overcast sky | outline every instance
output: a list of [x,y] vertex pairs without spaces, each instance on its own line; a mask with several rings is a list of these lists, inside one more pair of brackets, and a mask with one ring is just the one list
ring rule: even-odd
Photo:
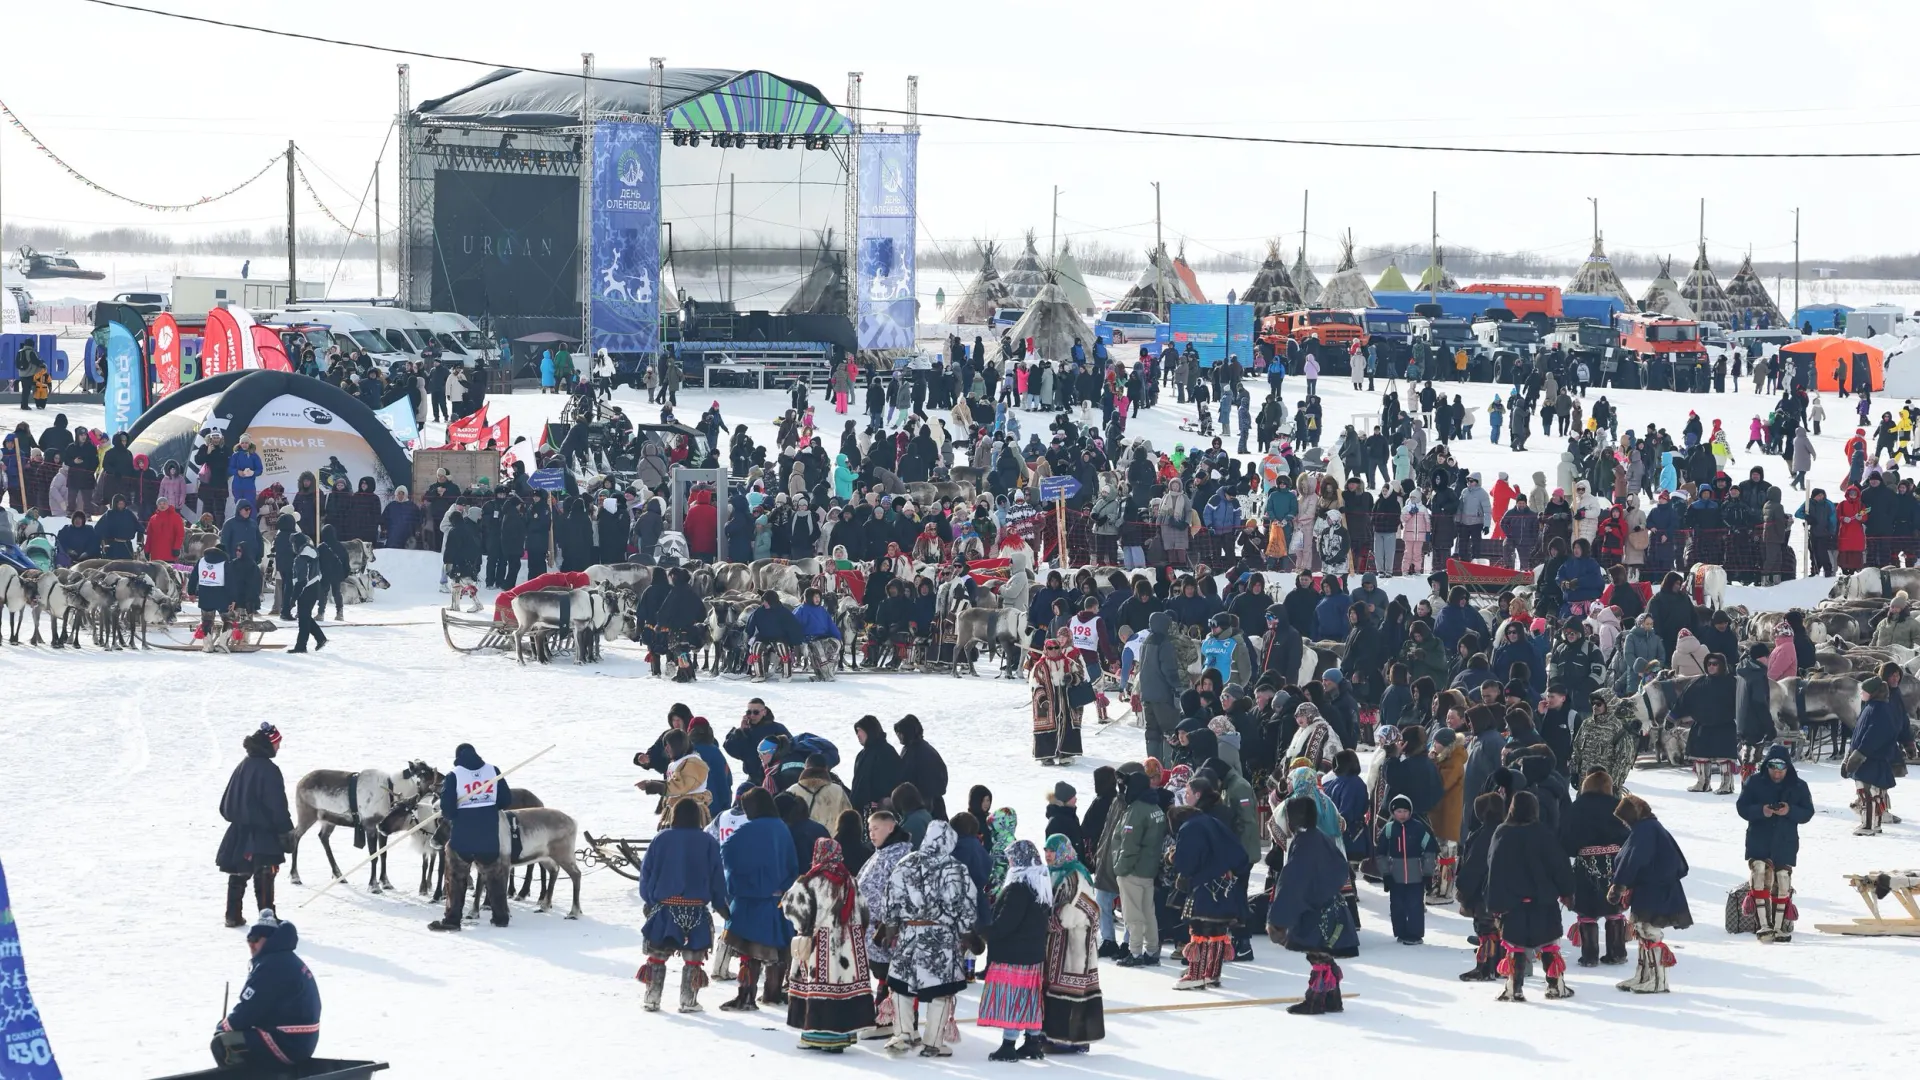
[[[849,70],[863,70],[868,105],[903,106],[907,75],[918,74],[924,111],[1209,133],[1525,147],[1798,151],[1920,150],[1920,96],[1904,67],[1920,18],[1915,3],[1613,2],[1597,7],[1456,3],[1147,4],[734,2],[723,4],[345,0],[303,5],[151,0],[171,10],[504,63],[575,69],[584,47],[607,66],[643,66],[657,52],[672,66],[756,68],[814,83],[838,102]],[[1187,237],[1190,254],[1255,248],[1269,235],[1297,243],[1303,189],[1312,189],[1309,252],[1324,262],[1347,227],[1362,247],[1427,238],[1430,193],[1438,190],[1441,243],[1579,256],[1588,244],[1592,195],[1610,248],[1692,255],[1700,197],[1714,261],[1792,256],[1793,207],[1801,206],[1807,258],[1912,252],[1920,161],[1699,161],[1542,158],[1231,144],[925,121],[919,199],[922,242],[1047,231],[1052,184],[1061,185],[1061,232],[1130,247],[1152,239],[1152,180],[1161,180],[1168,242]],[[395,56],[197,25],[70,0],[24,0],[6,7],[7,54],[0,96],[58,152],[99,182],[142,200],[182,203],[237,183],[293,138],[324,167],[319,193],[342,216],[352,216],[396,109]],[[284,208],[279,174],[232,199],[182,215],[147,212],[81,188],[7,127],[0,129],[0,211],[8,220],[89,228],[123,224],[208,230],[277,224]],[[412,58],[414,102],[463,86],[486,68]],[[392,216],[392,148],[381,183]],[[323,223],[302,197],[303,226]]]

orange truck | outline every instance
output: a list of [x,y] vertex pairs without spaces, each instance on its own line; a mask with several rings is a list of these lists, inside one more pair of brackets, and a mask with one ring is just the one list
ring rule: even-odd
[[1262,318],[1259,327],[1259,337],[1281,353],[1285,352],[1286,342],[1289,338],[1300,343],[1302,347],[1337,346],[1343,351],[1357,341],[1364,348],[1368,339],[1362,316],[1359,312],[1333,309],[1301,309],[1271,314]]
[[1500,303],[1493,306],[1502,306],[1512,311],[1515,317],[1539,323],[1548,329],[1563,316],[1562,292],[1558,286],[1539,284],[1516,284],[1482,283],[1464,286],[1460,291],[1466,293],[1480,294],[1498,298]]

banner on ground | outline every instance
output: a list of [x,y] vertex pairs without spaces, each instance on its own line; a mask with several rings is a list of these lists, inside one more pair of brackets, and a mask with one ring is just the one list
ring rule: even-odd
[[860,136],[859,167],[858,251],[854,252],[858,303],[856,342],[860,350],[909,349],[914,345],[916,320],[915,271],[917,133],[874,133]]
[[103,337],[102,379],[105,389],[103,427],[108,436],[130,430],[148,406],[150,393],[150,381],[145,354],[146,324],[140,313],[124,304],[102,303],[95,308],[96,331]]
[[176,391],[181,387],[182,342],[178,326],[171,313],[160,313],[149,326],[152,355],[153,375],[161,397]]
[[61,1075],[28,985],[17,925],[11,909],[4,868],[0,866],[0,1075],[12,1080],[60,1080]]
[[589,351],[653,355],[659,348],[660,195],[659,170],[661,128],[655,123],[602,120],[595,125],[591,198],[591,318]]
[[1170,340],[1176,349],[1183,351],[1188,344],[1194,345],[1203,369],[1225,361],[1228,355],[1238,355],[1245,364],[1251,364],[1254,326],[1254,308],[1249,305],[1200,304],[1174,304],[1170,311]]
[[375,411],[375,415],[403,446],[411,448],[419,441],[419,430],[417,421],[410,399],[403,397],[388,405]]

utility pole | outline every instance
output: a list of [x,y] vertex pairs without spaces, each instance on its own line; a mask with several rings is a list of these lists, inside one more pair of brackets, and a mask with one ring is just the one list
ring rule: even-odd
[[729,173],[729,208],[728,231],[727,299],[730,305],[734,298],[735,224],[735,178],[733,173]]
[[1053,190],[1052,217],[1052,229],[1050,235],[1050,248],[1049,261],[1051,266],[1057,267],[1057,261],[1058,245],[1057,241],[1058,209],[1058,198],[1061,190],[1055,184]]
[[410,228],[412,197],[410,187],[413,147],[410,111],[409,65],[400,63],[397,67],[398,81],[398,109],[396,120],[400,136],[396,157],[397,216],[396,243],[396,295],[402,307],[412,303],[410,265]]
[[1156,291],[1155,304],[1156,314],[1164,320],[1170,317],[1170,312],[1165,303],[1165,289],[1162,257],[1164,249],[1161,218],[1161,183],[1155,180],[1152,184],[1155,192],[1155,216],[1156,244],[1153,258],[1156,280]]
[[[1432,192],[1431,201],[1430,264],[1437,271],[1438,263],[1437,240],[1437,190]],[[1437,285],[1440,274],[1431,271],[1427,276],[1429,281],[1429,303],[1437,303]]]
[[384,287],[381,240],[380,187],[380,161],[376,160],[373,179],[373,198],[374,222],[373,243],[376,268],[376,297],[383,295]]
[[[1308,219],[1308,205],[1310,192],[1303,190],[1303,206],[1302,225],[1300,235],[1300,260],[1304,264],[1306,246]],[[1437,192],[1435,198],[1437,216]]]
[[295,180],[295,143],[289,139],[286,152],[287,175],[286,179],[287,191],[287,244],[288,284],[287,295],[289,302],[296,298],[297,290],[296,257]]
[[1795,276],[1794,313],[1796,317],[1800,307],[1800,285],[1801,275],[1800,252],[1800,208],[1796,207],[1794,211],[1795,222],[1794,241],[1794,264]]
[[1600,235],[1598,223],[1598,208],[1597,197],[1588,197],[1589,201],[1592,206],[1593,216],[1593,225],[1592,232],[1594,243],[1598,244]]

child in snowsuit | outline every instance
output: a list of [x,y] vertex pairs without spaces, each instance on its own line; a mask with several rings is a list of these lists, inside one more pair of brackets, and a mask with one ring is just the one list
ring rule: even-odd
[[1411,799],[1405,794],[1394,795],[1390,803],[1392,819],[1383,829],[1376,861],[1389,892],[1391,921],[1395,939],[1403,945],[1420,944],[1424,937],[1424,896],[1437,864],[1437,844],[1426,824],[1413,816]]

